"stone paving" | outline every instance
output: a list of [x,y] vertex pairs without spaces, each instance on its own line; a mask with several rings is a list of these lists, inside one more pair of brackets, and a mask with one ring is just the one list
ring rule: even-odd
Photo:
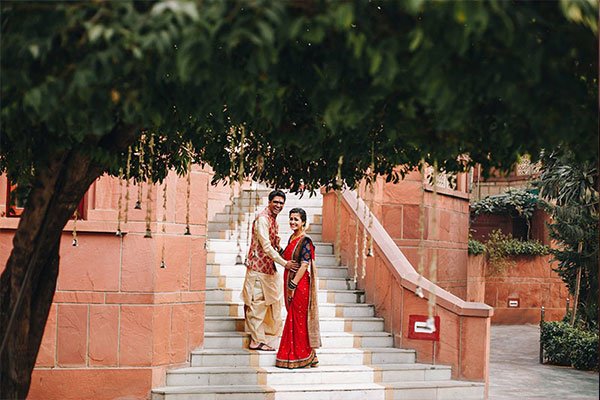
[[557,366],[539,364],[539,327],[535,325],[524,325],[502,326],[492,326],[491,336],[490,378],[489,400],[536,399],[555,399],[584,400],[599,399],[599,375],[595,372],[580,371],[575,369]]

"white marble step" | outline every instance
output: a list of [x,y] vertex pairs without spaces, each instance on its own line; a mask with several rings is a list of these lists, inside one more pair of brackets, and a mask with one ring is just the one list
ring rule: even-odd
[[227,367],[189,367],[168,371],[166,381],[168,386],[180,385],[185,386],[201,385],[205,386],[216,385],[251,385],[264,384],[268,385],[287,384],[302,384],[309,385],[325,383],[343,383],[347,382],[360,383],[441,380],[451,380],[450,366],[435,366],[424,364],[389,364],[384,365],[324,365],[317,368],[308,368],[291,370],[274,367],[239,367],[235,368]]
[[265,386],[253,385],[237,385],[235,386],[170,386],[154,388],[151,393],[151,400],[262,400],[273,399],[275,394],[274,390]]
[[[376,332],[341,332],[321,332],[322,344],[324,349],[339,348],[373,347],[380,348],[393,348],[393,337],[389,333],[380,331]],[[221,331],[217,332],[205,332],[205,336],[204,349],[234,349],[247,348],[250,340],[249,335],[242,331]],[[280,337],[270,339],[269,344],[278,348]]]
[[[384,322],[383,318],[375,317],[348,317],[344,318],[330,317],[319,317],[321,332],[382,332],[384,328]],[[205,316],[205,332],[219,332],[244,331],[244,318],[241,316],[237,317],[229,316]],[[284,318],[281,323],[285,322]]]
[[[232,225],[228,220],[223,222],[215,221],[208,221],[208,231],[237,231],[236,221],[234,220]],[[322,233],[322,223],[311,223],[307,231],[308,234],[312,237],[314,233]],[[282,220],[278,222],[280,227],[279,231],[280,235],[290,234],[284,230],[283,227],[287,228],[287,219]],[[248,228],[246,223],[242,223],[241,226],[240,233],[243,237],[247,237]],[[286,225],[283,225],[284,222]],[[246,234],[246,236],[242,235]]]
[[[207,242],[207,250],[217,252],[233,253],[238,254],[237,241],[233,240],[209,239]],[[315,242],[315,251],[317,255],[334,255],[333,247],[332,243]],[[247,240],[242,240],[240,243],[243,254],[246,255],[248,250],[249,244]],[[287,239],[286,241],[281,243],[287,243]]]
[[[234,231],[226,230],[215,230],[209,229],[207,235],[208,239],[221,239],[232,240],[235,245],[238,236],[238,232]],[[322,233],[309,232],[310,237],[316,242],[322,241]],[[246,241],[249,235],[245,228],[239,232],[240,239]],[[289,235],[285,234],[279,234],[282,239],[282,243],[287,243],[287,239]]]
[[[234,207],[233,210],[234,210],[233,214],[229,214],[229,207],[227,206],[224,212],[216,213],[211,221],[212,222],[231,222],[236,223],[241,220],[245,225],[248,221],[252,222],[256,217],[258,213],[262,211],[265,207],[252,209],[248,207]],[[322,222],[322,208],[320,204],[319,206],[301,207],[306,213],[309,224],[320,223]],[[288,207],[286,206],[276,217],[280,230],[288,229],[289,213],[294,207]]]
[[[471,400],[484,398],[484,385],[480,383],[446,380],[441,381],[414,381],[373,384],[351,383],[331,384],[327,383],[310,385],[271,385],[270,388],[275,390],[274,400],[335,400],[339,399],[348,400],[373,400],[377,399],[394,400],[402,399],[419,400],[448,400],[452,399]],[[377,386],[382,386],[378,390]]]
[[[318,291],[318,300],[319,304],[324,303],[332,303],[336,304],[341,303],[350,303],[354,302],[359,303],[364,303],[364,291],[360,290],[337,290],[323,289]],[[206,301],[237,301],[240,299],[241,289],[221,288],[206,288]]]
[[[355,303],[339,304],[333,304],[323,303],[319,305],[319,313],[320,317],[369,317],[374,316],[374,306],[370,304],[359,304]],[[244,316],[243,305],[242,301],[223,302],[217,302],[207,301],[205,304],[205,316]]]
[[414,381],[383,383],[325,383],[308,385],[304,384],[280,384],[265,386],[254,385],[242,386],[178,386],[157,388],[152,390],[152,400],[253,400],[257,399],[264,400],[365,400],[453,400],[457,399],[466,400],[482,400],[485,396],[485,388],[482,383],[448,380],[440,381]]
[[[300,208],[321,207],[323,201],[322,196],[310,198],[306,196],[302,198],[298,198],[293,196],[286,196],[286,201],[282,212],[289,211],[289,209],[297,207]],[[247,193],[242,197],[233,198],[234,209],[240,206],[247,209],[252,206],[262,209],[268,205],[268,196],[259,196],[258,205],[256,195]]]
[[[241,276],[206,276],[206,288],[223,288],[242,289],[245,277]],[[317,287],[320,289],[348,290],[352,290],[356,289],[356,283],[348,278],[335,278],[321,277],[317,279]]]
[[[225,264],[208,263],[207,266],[207,276],[216,277],[222,276],[233,277],[243,277],[246,273],[246,267],[242,264],[237,265],[233,263]],[[347,266],[327,265],[323,265],[317,264],[317,274],[319,278],[332,278],[349,279],[349,272]],[[276,270],[283,276],[284,268],[278,265]]]
[[[214,264],[235,265],[237,260],[238,252],[234,252],[230,253],[223,252],[207,251],[206,256],[207,263]],[[334,255],[322,255],[317,253],[315,258],[315,262],[318,267],[323,266],[338,266],[338,261]],[[246,258],[246,253],[242,251],[241,255],[242,261]]]
[[[345,365],[384,364],[407,364],[415,363],[415,351],[391,347],[375,348],[354,348],[350,347],[334,348],[323,347],[317,350],[320,365]],[[276,352],[268,352],[252,351],[245,348],[223,348],[219,349],[202,349],[191,351],[191,366],[202,366],[209,367],[228,366],[232,367],[245,366],[267,367],[275,365]]]

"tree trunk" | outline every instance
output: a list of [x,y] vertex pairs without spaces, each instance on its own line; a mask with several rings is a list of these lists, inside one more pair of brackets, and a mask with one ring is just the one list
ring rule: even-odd
[[[80,201],[92,182],[104,172],[105,167],[95,164],[90,156],[77,150],[72,150],[52,158],[46,167],[36,170],[28,200],[13,240],[13,248],[0,281],[0,347],[0,399],[25,399],[29,390],[32,375],[55,290],[58,274],[60,241],[63,228],[74,213]],[[98,144],[121,153],[134,139],[133,130],[127,131],[114,131]]]

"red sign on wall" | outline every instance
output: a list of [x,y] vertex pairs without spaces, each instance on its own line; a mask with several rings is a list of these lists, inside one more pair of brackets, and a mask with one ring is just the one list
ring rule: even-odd
[[408,338],[413,339],[422,340],[439,341],[440,329],[440,316],[434,316],[434,322],[433,326],[427,324],[428,316],[422,315],[409,315],[409,321]]

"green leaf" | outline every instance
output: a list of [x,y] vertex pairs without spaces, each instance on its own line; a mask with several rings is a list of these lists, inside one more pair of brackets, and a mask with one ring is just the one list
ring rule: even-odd
[[261,35],[266,41],[269,44],[273,44],[275,39],[274,36],[274,32],[271,26],[265,22],[263,21],[258,21],[257,24],[259,30]]
[[36,59],[39,57],[39,46],[36,44],[31,44],[28,48],[33,58]]
[[337,26],[344,29],[350,28],[354,19],[354,10],[352,4],[346,3],[337,3],[340,4],[335,11],[335,15]]
[[95,42],[101,37],[103,33],[104,27],[100,25],[92,25],[88,30],[88,36],[90,43],[94,43]]
[[383,58],[382,54],[376,51],[372,54],[371,60],[370,69],[369,71],[371,75],[376,75],[380,68],[383,60]]
[[41,91],[39,87],[35,87],[30,90],[25,94],[24,99],[24,103],[25,107],[29,107],[33,109],[37,115],[39,114],[42,101],[42,95]]

